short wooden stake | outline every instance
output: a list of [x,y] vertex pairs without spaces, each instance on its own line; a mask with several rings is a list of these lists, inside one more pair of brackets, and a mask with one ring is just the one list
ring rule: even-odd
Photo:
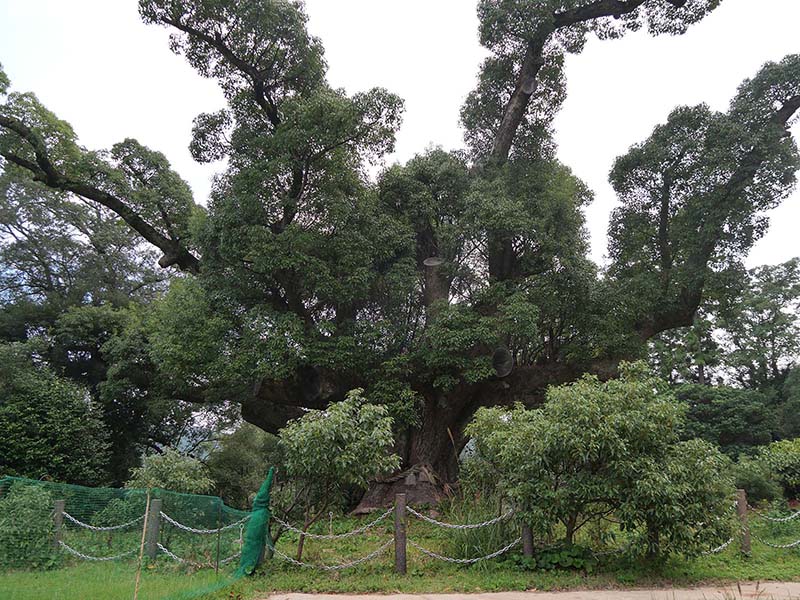
[[529,525],[525,524],[522,527],[522,532],[523,552],[525,557],[532,558],[534,553],[533,544],[533,538],[532,531]]
[[220,501],[218,508],[217,528],[216,537],[216,550],[215,571],[218,575],[219,570],[220,558],[221,530],[222,512],[222,502]]
[[154,559],[158,556],[158,552],[159,532],[160,526],[162,503],[162,499],[151,499],[148,513],[146,521],[146,529],[145,552],[149,558]]
[[405,575],[407,571],[407,541],[406,518],[406,496],[403,492],[396,495],[394,522],[395,569],[397,573]]
[[62,540],[63,532],[63,523],[65,508],[65,500],[56,500],[54,503],[53,519],[54,523],[54,547],[59,548]]
[[149,519],[151,501],[150,490],[148,490],[146,498],[146,505],[142,528],[139,551],[137,559],[137,567],[135,579],[135,583],[133,600],[138,600],[140,584],[141,572],[143,561],[143,557],[145,545],[147,526]]
[[746,490],[740,488],[737,492],[737,514],[742,528],[741,549],[743,554],[751,554],[751,537],[748,522],[748,515],[747,511],[748,507]]

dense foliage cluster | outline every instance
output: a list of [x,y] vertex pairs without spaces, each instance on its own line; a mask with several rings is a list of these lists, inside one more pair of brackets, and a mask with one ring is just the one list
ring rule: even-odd
[[635,533],[630,549],[665,555],[675,551],[694,556],[728,539],[731,525],[725,518],[732,500],[733,486],[727,459],[712,445],[701,440],[679,441],[679,429],[684,417],[684,409],[663,383],[650,375],[645,364],[622,365],[620,378],[603,383],[588,375],[572,384],[551,388],[543,408],[530,410],[518,405],[513,409],[481,408],[467,430],[475,439],[477,469],[483,469],[497,482],[501,493],[510,497],[538,535],[552,537],[558,524],[563,526],[565,543],[572,544],[576,533],[586,525],[613,517],[621,530]]
[[[601,410],[629,410],[633,420],[655,410],[667,438],[651,442],[668,456],[666,473],[686,486],[701,486],[699,456],[722,462],[711,446],[691,440],[680,446],[673,436],[701,437],[735,456],[755,445],[800,435],[797,387],[798,261],[745,273],[742,260],[767,229],[767,212],[793,191],[800,155],[789,129],[800,106],[800,55],[777,57],[742,82],[726,111],[704,105],[676,107],[650,135],[615,161],[609,177],[619,199],[609,230],[610,265],[602,270],[589,259],[584,210],[593,194],[556,156],[551,122],[565,96],[564,56],[582,51],[589,35],[612,39],[643,28],[653,35],[681,34],[717,8],[720,0],[481,0],[478,4],[480,42],[489,53],[461,112],[466,144],[463,150],[432,149],[370,177],[370,168],[392,151],[402,116],[403,100],[382,87],[351,94],[330,85],[322,42],[308,32],[304,4],[293,0],[139,0],[143,22],[170,28],[170,47],[202,75],[218,81],[226,105],[196,117],[189,148],[201,163],[225,159],[206,207],[200,206],[164,155],[129,138],[100,150],[84,148],[73,128],[46,108],[33,93],[16,91],[0,69],[0,343],[2,351],[31,343],[28,362],[56,383],[60,399],[33,394],[24,401],[50,403],[82,394],[103,430],[110,458],[92,478],[118,483],[127,480],[143,455],[174,448],[208,461],[219,485],[236,486],[237,503],[244,502],[259,467],[244,467],[236,483],[218,473],[237,453],[270,452],[276,442],[223,436],[219,445],[202,443],[240,418],[282,438],[285,472],[296,479],[364,485],[376,467],[374,449],[394,446],[400,459],[378,466],[429,473],[432,487],[457,479],[457,457],[469,439],[463,430],[480,407],[540,406],[547,390],[591,373],[604,380],[618,376],[620,362],[650,356],[668,382],[700,385],[676,390],[690,412],[685,429],[678,431],[672,402],[634,394],[637,405],[619,407],[636,378],[602,386],[591,378],[553,391],[543,412],[517,410],[518,421],[582,438],[570,414],[557,412],[579,392],[608,401],[592,418],[612,418]],[[361,417],[378,437],[362,448],[327,433],[333,422],[345,432]],[[686,549],[685,532],[668,529],[668,515],[652,513],[645,525]],[[9,470],[39,476],[16,449]],[[630,433],[597,425],[620,445]],[[568,521],[583,508],[564,498],[570,514],[548,516]],[[0,399],[0,411],[14,411],[13,395]],[[31,369],[18,367],[17,395]],[[649,492],[639,488],[629,501],[646,503]],[[644,503],[614,509],[639,515]],[[361,388],[369,402],[346,397]],[[688,462],[669,457],[681,447]],[[631,528],[643,526],[639,516],[629,516]],[[734,389],[708,387],[719,379]]]
[[132,470],[131,477],[125,485],[130,488],[147,489],[158,488],[186,494],[202,494],[211,491],[214,484],[205,466],[197,460],[179,453],[171,449],[167,449],[161,454],[153,454],[145,457],[141,467],[137,467]]
[[104,481],[110,454],[109,433],[102,420],[101,414],[82,388],[70,381],[59,377],[46,366],[37,364],[31,356],[31,348],[22,344],[0,345],[0,431],[0,470],[6,475],[19,475],[73,482],[86,485],[98,485]]

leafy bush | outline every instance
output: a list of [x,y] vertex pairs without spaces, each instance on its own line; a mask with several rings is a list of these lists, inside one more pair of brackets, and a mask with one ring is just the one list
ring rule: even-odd
[[537,534],[550,537],[560,523],[565,528],[564,543],[571,545],[578,530],[595,520],[615,512],[623,529],[640,534],[634,537],[636,549],[653,554],[680,552],[691,556],[728,539],[731,525],[722,517],[730,512],[733,488],[728,461],[713,445],[697,440],[680,443],[679,435],[686,408],[673,397],[665,383],[652,377],[643,363],[620,365],[621,377],[604,383],[589,375],[572,384],[548,389],[545,407],[530,411],[523,407],[480,409],[467,431],[475,440],[478,460],[484,460],[507,495],[511,497]]
[[622,528],[637,533],[630,551],[636,553],[646,552],[650,556],[665,556],[676,552],[690,557],[699,556],[703,552],[726,541],[733,531],[734,521],[732,506],[734,487],[730,472],[730,460],[713,445],[702,440],[690,440],[673,445],[661,456],[650,456],[638,463],[639,472],[620,489],[620,502],[616,515],[622,524]]
[[[362,395],[362,390],[357,389],[348,393],[346,400],[331,405],[325,410],[310,411],[302,417],[291,422],[279,432],[280,445],[284,453],[286,474],[292,485],[294,499],[288,503],[301,507],[304,530],[324,515],[328,509],[344,496],[344,491],[353,486],[365,489],[370,480],[397,469],[400,463],[399,457],[391,451],[394,445],[393,422],[386,407],[369,403]],[[302,537],[297,556],[302,554]]]
[[54,525],[52,515],[54,499],[47,490],[39,486],[14,484],[0,500],[0,566],[6,569],[42,569],[57,566],[60,555],[53,545],[54,535]]
[[45,478],[87,485],[97,485],[106,481],[109,456],[108,436],[99,411],[89,399],[86,391],[68,380],[58,377],[50,370],[36,363],[32,357],[32,348],[23,344],[0,344],[0,459],[0,473],[40,479]]
[[171,449],[167,449],[161,454],[155,454],[145,457],[141,467],[133,469],[131,479],[126,483],[126,487],[133,488],[159,488],[177,492],[193,494],[200,494],[208,492],[213,488],[214,482],[209,476],[207,468],[198,460],[181,454]]
[[676,388],[675,393],[678,399],[688,405],[688,411],[684,434],[685,439],[700,438],[717,445],[729,456],[734,457],[755,447],[768,444],[774,440],[773,436],[779,427],[779,414],[767,394],[755,390],[729,388],[731,387],[687,384]]
[[280,467],[283,463],[277,437],[267,433],[248,423],[243,423],[236,431],[221,437],[218,446],[211,451],[206,462],[211,477],[215,483],[215,493],[222,497],[227,505],[244,510],[249,509],[255,494],[263,481],[270,466]]
[[733,467],[733,475],[736,488],[746,490],[748,501],[754,504],[767,501],[772,501],[782,497],[783,491],[781,485],[777,482],[771,468],[761,459],[741,456],[738,461]]
[[783,485],[786,497],[796,497],[800,492],[800,437],[792,440],[784,440],[772,443],[761,452],[761,459],[771,468],[779,482]]

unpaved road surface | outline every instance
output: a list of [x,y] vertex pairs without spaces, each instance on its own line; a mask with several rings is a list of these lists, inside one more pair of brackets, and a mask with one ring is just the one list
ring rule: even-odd
[[800,600],[800,582],[793,583],[743,583],[739,585],[685,589],[609,590],[595,590],[563,592],[518,592],[467,594],[426,594],[356,595],[282,593],[270,595],[268,600],[459,600],[463,599],[476,600],[745,600],[749,599],[768,600]]

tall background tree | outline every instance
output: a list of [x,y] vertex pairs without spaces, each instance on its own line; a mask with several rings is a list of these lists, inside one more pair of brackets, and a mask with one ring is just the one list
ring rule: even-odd
[[228,106],[196,118],[190,149],[199,162],[227,158],[227,169],[216,178],[207,213],[194,205],[186,186],[161,155],[129,139],[100,152],[81,148],[73,131],[29,94],[8,93],[0,112],[0,153],[7,174],[111,211],[160,253],[159,265],[182,270],[146,321],[147,357],[170,396],[203,405],[236,402],[246,420],[273,433],[290,419],[343,399],[349,389],[364,387],[370,400],[389,405],[397,430],[397,449],[407,473],[420,475],[373,487],[364,502],[378,504],[397,486],[414,479],[410,492],[429,499],[439,484],[456,478],[457,457],[466,440],[462,430],[479,406],[541,402],[546,385],[571,381],[585,371],[614,377],[620,360],[646,354],[648,340],[665,331],[691,325],[708,289],[718,289],[766,228],[764,213],[792,190],[800,160],[787,126],[800,106],[800,55],[767,65],[742,85],[726,113],[703,106],[677,108],[646,140],[617,160],[610,177],[621,201],[609,230],[612,265],[603,273],[589,260],[582,209],[593,197],[584,184],[555,159],[551,122],[564,97],[564,55],[581,51],[589,34],[611,39],[644,27],[654,35],[682,33],[717,7],[717,0],[480,0],[480,40],[490,53],[461,112],[468,147],[462,152],[430,151],[369,181],[366,166],[392,149],[403,102],[383,88],[350,95],[329,86],[321,43],[307,32],[302,3],[280,1],[140,0],[143,20],[172,29],[171,46],[203,75],[218,79]]

